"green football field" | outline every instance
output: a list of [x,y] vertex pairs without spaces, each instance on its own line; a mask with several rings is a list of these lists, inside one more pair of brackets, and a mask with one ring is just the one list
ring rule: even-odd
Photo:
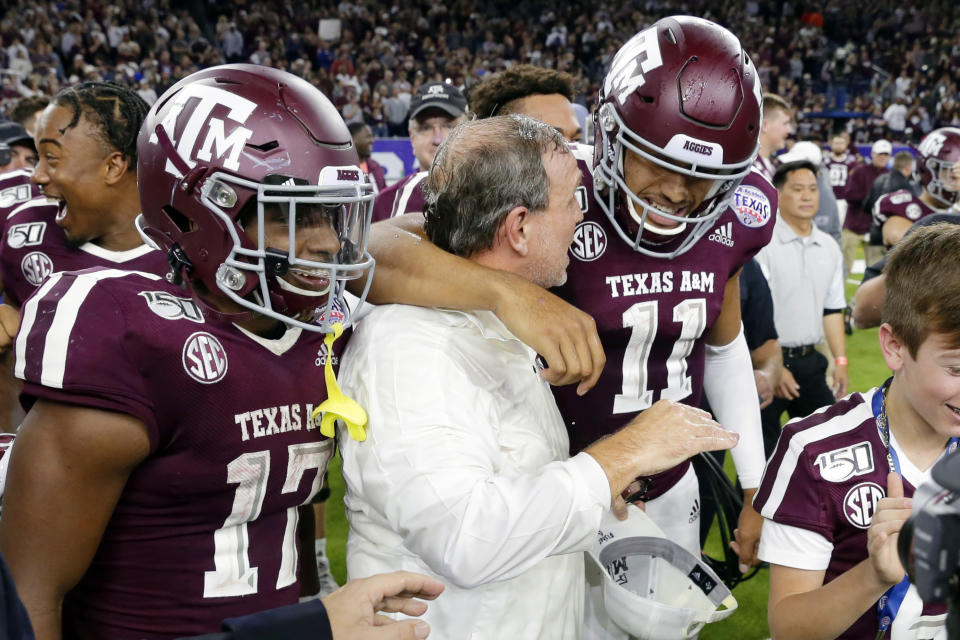
[[[725,620],[705,628],[699,637],[705,640],[755,640],[769,637],[766,614],[767,608],[768,572],[764,569],[752,579],[739,585],[733,592],[739,603],[738,611]],[[879,384],[889,375],[879,351],[876,329],[855,331],[853,335],[847,337],[847,350],[850,363],[851,391],[864,391]],[[334,575],[341,585],[346,581],[345,544],[348,527],[344,512],[342,499],[344,490],[343,481],[340,472],[340,460],[338,455],[330,464],[329,474],[332,496],[327,502],[327,549]],[[711,555],[720,557],[719,538],[715,528],[705,550]],[[856,286],[849,280],[847,286],[848,299],[852,299]],[[727,472],[732,473],[731,458],[727,456]]]

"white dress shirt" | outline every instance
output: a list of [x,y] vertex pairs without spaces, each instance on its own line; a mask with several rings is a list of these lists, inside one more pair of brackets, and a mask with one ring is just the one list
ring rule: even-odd
[[351,528],[347,546],[348,575],[351,579],[401,569],[432,575],[448,587],[424,614],[436,637],[445,639],[578,638],[581,634],[584,581],[582,552],[592,543],[603,510],[609,508],[610,492],[607,478],[597,462],[585,452],[569,459],[567,434],[549,387],[538,377],[534,351],[518,340],[489,312],[462,313],[401,305],[378,306],[359,324],[344,355],[340,378],[343,389],[368,411],[367,440],[357,443],[343,431],[339,438],[346,489],[345,503]]
[[768,281],[774,305],[774,319],[781,346],[792,347],[817,344],[823,339],[823,314],[825,309],[843,309],[846,305],[843,281],[843,263],[841,250],[833,239],[814,225],[809,236],[800,236],[778,215],[772,241],[760,250],[756,257]]

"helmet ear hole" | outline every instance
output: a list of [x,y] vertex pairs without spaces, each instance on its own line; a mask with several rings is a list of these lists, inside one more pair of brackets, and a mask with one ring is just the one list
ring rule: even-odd
[[188,218],[171,206],[167,205],[161,208],[171,221],[180,231],[185,233],[190,231],[190,222]]

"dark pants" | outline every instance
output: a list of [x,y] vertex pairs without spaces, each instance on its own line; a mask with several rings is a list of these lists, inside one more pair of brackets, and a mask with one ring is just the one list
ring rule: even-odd
[[828,363],[825,357],[812,347],[804,347],[803,355],[796,355],[799,348],[789,349],[784,347],[783,354],[784,366],[791,372],[799,386],[799,398],[788,400],[775,397],[770,405],[761,411],[765,456],[769,458],[775,447],[781,431],[781,416],[785,410],[791,418],[804,417],[822,407],[832,405],[835,401],[834,395],[827,385],[825,375]]

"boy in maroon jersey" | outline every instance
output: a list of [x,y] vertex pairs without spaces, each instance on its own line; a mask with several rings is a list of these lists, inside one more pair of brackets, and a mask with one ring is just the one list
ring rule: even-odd
[[910,514],[913,491],[929,477],[931,467],[946,452],[956,448],[960,431],[960,269],[943,267],[954,263],[960,249],[960,227],[940,224],[916,230],[893,249],[886,267],[886,294],[879,340],[884,357],[894,376],[881,387],[850,395],[836,404],[785,426],[756,496],[755,505],[765,519],[759,557],[771,563],[769,617],[772,634],[779,638],[874,638],[890,629],[893,640],[944,637],[945,608],[926,607],[906,580],[897,555],[897,533]]
[[[296,602],[299,595],[297,509],[315,494],[333,447],[312,414],[327,394],[317,382],[333,348],[324,337],[347,313],[340,301],[346,280],[362,277],[373,265],[365,241],[374,191],[362,178],[348,130],[334,108],[314,87],[289,74],[249,64],[200,71],[172,87],[148,114],[136,142],[144,232],[167,256],[173,271],[169,280],[150,272],[100,268],[53,274],[24,306],[15,354],[29,412],[10,457],[0,541],[39,638],[170,638],[218,630],[223,619]],[[86,194],[71,190],[66,212],[67,236],[82,236],[91,221],[75,215]],[[62,123],[60,135],[70,135],[82,120]]]

